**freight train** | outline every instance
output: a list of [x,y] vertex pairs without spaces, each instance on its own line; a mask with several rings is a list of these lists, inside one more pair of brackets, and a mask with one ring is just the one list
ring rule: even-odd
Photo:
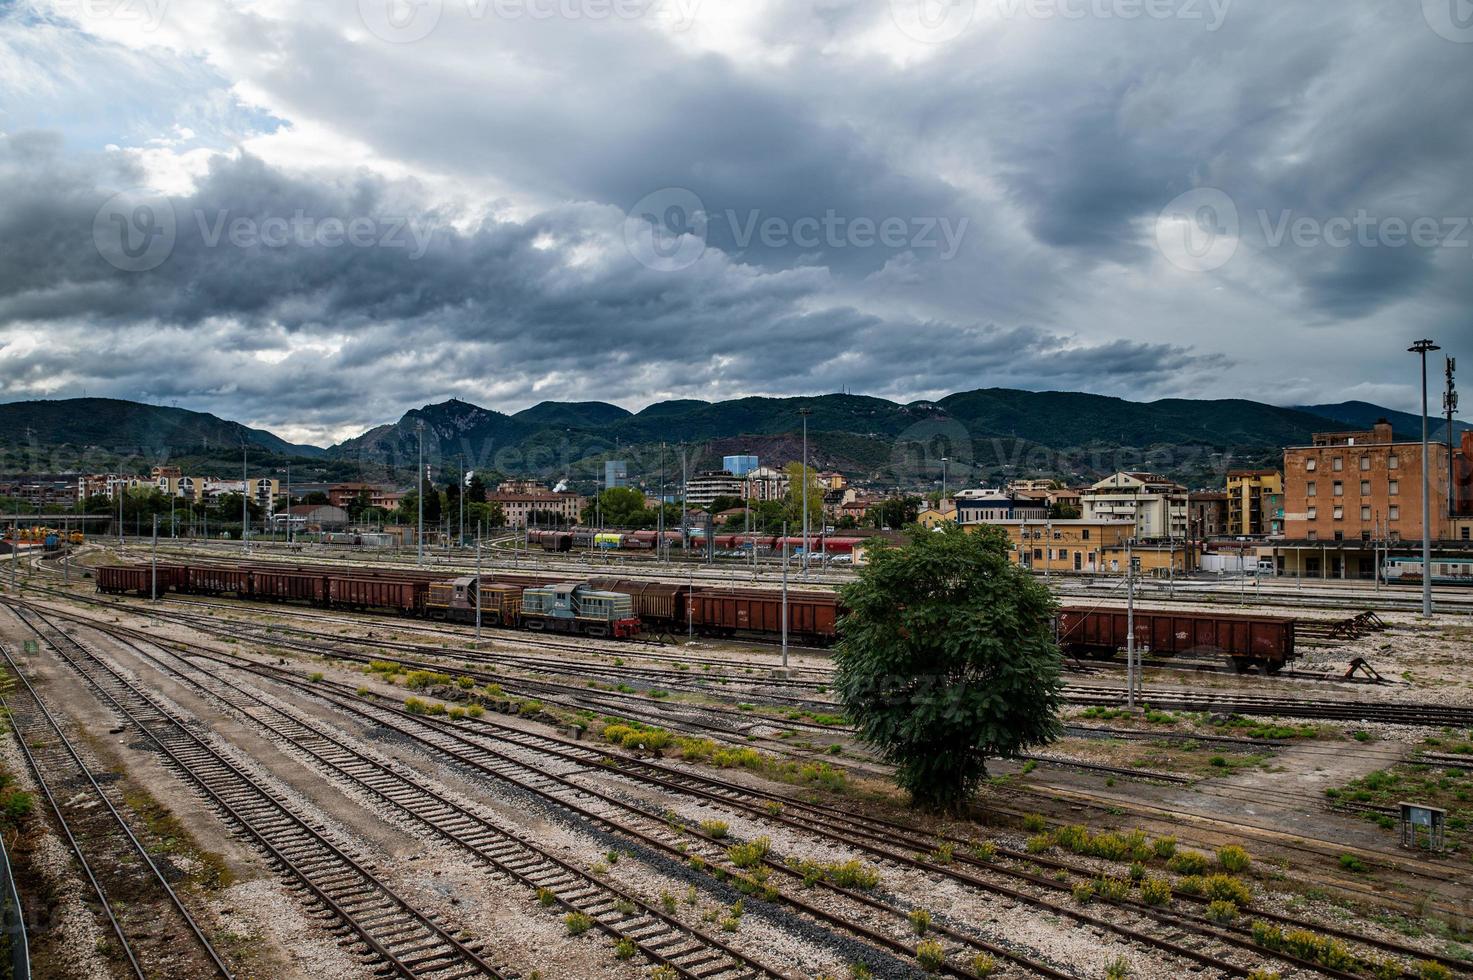
[[[654,551],[662,532],[651,530],[627,532],[611,532],[580,528],[568,530],[528,530],[525,535],[528,546],[551,552],[570,552],[594,550]],[[786,546],[791,554],[801,553],[804,542],[800,536],[784,537],[764,534],[714,533],[711,543],[715,550],[724,552],[757,550],[761,553],[778,553]],[[809,545],[816,552],[831,556],[848,555],[865,542],[862,538],[814,534],[809,537]],[[703,550],[707,547],[704,528],[688,528],[687,533],[691,550]],[[665,548],[678,550],[686,546],[679,530],[663,531]]]
[[[497,573],[479,579],[480,618],[485,625],[622,638],[640,635],[690,635],[771,639],[782,633],[783,601],[778,590],[695,585],[611,577],[573,583],[535,574]],[[402,614],[456,622],[474,622],[479,582],[474,575],[449,579],[435,572],[358,568],[341,572],[294,566],[170,564],[157,566],[157,592],[214,595]],[[1240,670],[1256,665],[1274,674],[1295,656],[1295,620],[1276,617],[1137,609],[1134,623],[1137,646],[1157,654],[1202,654],[1225,657]],[[1064,606],[1055,622],[1058,643],[1065,654],[1108,660],[1127,645],[1127,617],[1124,610]],[[836,640],[843,606],[834,592],[789,590],[787,606],[787,632],[794,642],[825,647]],[[149,565],[101,566],[95,572],[99,592],[151,595],[154,575]]]

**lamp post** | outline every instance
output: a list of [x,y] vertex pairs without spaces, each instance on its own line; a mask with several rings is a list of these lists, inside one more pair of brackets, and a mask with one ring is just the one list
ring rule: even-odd
[[417,484],[417,564],[422,566],[424,562],[424,529],[423,525],[424,505],[424,488],[425,478],[423,456],[423,420],[416,420],[416,427],[418,447]]
[[248,466],[248,452],[246,444],[242,441],[243,465],[242,496],[242,545],[244,553],[249,554],[249,520],[248,505],[249,489]]
[[1449,518],[1456,516],[1455,476],[1454,467],[1454,417],[1458,409],[1458,395],[1454,385],[1455,359],[1448,356],[1445,361],[1446,385],[1443,400],[1444,409],[1446,416],[1446,428],[1448,479],[1447,491],[1448,513]]
[[1431,579],[1431,531],[1430,492],[1431,474],[1429,452],[1428,420],[1427,353],[1441,349],[1433,341],[1425,339],[1415,342],[1407,352],[1419,353],[1421,360],[1422,403],[1422,526],[1423,551],[1422,574],[1423,594],[1422,617],[1432,616]]
[[947,495],[947,471],[948,457],[941,457],[942,477],[941,495],[939,503],[939,509],[945,514],[945,503]]
[[813,413],[810,407],[799,408],[799,413],[802,418],[802,480],[800,497],[803,521],[803,546],[802,577],[806,581],[808,577],[809,555],[810,550],[809,535],[809,503],[807,477],[807,463],[808,459],[807,436],[808,417]]

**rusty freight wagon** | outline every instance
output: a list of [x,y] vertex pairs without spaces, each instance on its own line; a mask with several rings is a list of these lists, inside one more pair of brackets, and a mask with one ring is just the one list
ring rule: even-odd
[[179,591],[208,595],[229,594],[245,597],[253,596],[252,581],[254,571],[247,567],[225,567],[190,565],[186,568],[185,582],[179,587]]
[[[152,595],[155,585],[153,565],[116,565],[98,567],[95,571],[97,590],[102,593],[115,594],[126,594],[130,593],[146,596]],[[185,567],[177,565],[157,565],[156,589],[159,594],[179,587],[184,578]]]
[[665,630],[671,629],[676,625],[684,626],[686,622],[685,598],[689,590],[688,586],[680,584],[633,579],[609,578],[595,578],[588,583],[595,589],[624,593],[631,597],[635,616],[648,627]]
[[304,601],[316,604],[324,604],[327,599],[327,576],[321,573],[282,571],[257,569],[254,573],[253,587],[256,598],[274,601]]
[[[1134,615],[1135,645],[1154,654],[1223,656],[1240,672],[1255,664],[1274,674],[1295,657],[1295,620],[1290,618],[1138,609]],[[1057,623],[1057,640],[1065,653],[1108,659],[1127,646],[1127,610],[1078,607],[1061,608]]]
[[329,600],[333,606],[415,614],[420,614],[424,612],[428,583],[420,581],[381,579],[367,579],[344,576],[330,576],[328,580]]
[[[779,636],[782,628],[782,595],[773,590],[696,588],[687,594],[688,613],[692,628],[705,634],[730,636],[742,633],[761,633],[770,636]],[[794,640],[822,645],[832,643],[836,637],[840,609],[838,597],[830,593],[790,591],[788,595],[788,634]]]

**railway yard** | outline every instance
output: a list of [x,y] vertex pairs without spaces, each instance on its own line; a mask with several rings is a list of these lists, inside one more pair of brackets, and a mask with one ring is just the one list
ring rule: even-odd
[[[349,557],[259,552],[252,566],[224,549],[159,547],[159,564],[207,563],[211,569],[291,568],[324,602],[252,601],[232,589],[162,591],[159,599],[98,591],[100,568],[124,562],[152,572],[148,547],[88,545],[65,567],[46,559],[0,575],[0,647],[8,680],[0,810],[21,893],[37,977],[453,978],[1058,977],[1473,977],[1473,617],[1457,598],[1429,622],[1414,615],[1409,592],[1290,585],[1211,589],[1203,583],[1154,584],[1138,602],[1174,612],[1296,620],[1294,658],[1242,674],[1218,658],[1147,653],[1143,710],[1125,710],[1123,668],[1108,659],[1067,656],[1063,739],[1034,754],[997,764],[970,813],[942,820],[908,811],[885,766],[855,739],[832,692],[831,652],[794,642],[786,668],[770,637],[700,635],[694,610],[634,639],[498,629],[346,607],[329,573],[371,580]],[[1402,848],[1396,805],[1406,800],[1448,810],[1446,850]],[[516,571],[555,580],[658,578],[651,568],[516,557]],[[744,590],[772,585],[773,571],[688,566],[674,576]],[[1061,602],[1112,611],[1124,601],[1117,589],[1058,583]],[[469,560],[437,558],[442,579],[471,574]],[[414,572],[381,560],[381,582]],[[814,573],[809,589],[820,591],[844,576]]]

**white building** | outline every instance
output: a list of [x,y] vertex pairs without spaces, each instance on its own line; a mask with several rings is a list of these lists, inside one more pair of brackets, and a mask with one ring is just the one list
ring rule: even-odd
[[1188,533],[1188,490],[1161,475],[1138,472],[1118,472],[1081,491],[1082,516],[1083,520],[1133,520],[1137,538],[1148,540],[1186,537]]

